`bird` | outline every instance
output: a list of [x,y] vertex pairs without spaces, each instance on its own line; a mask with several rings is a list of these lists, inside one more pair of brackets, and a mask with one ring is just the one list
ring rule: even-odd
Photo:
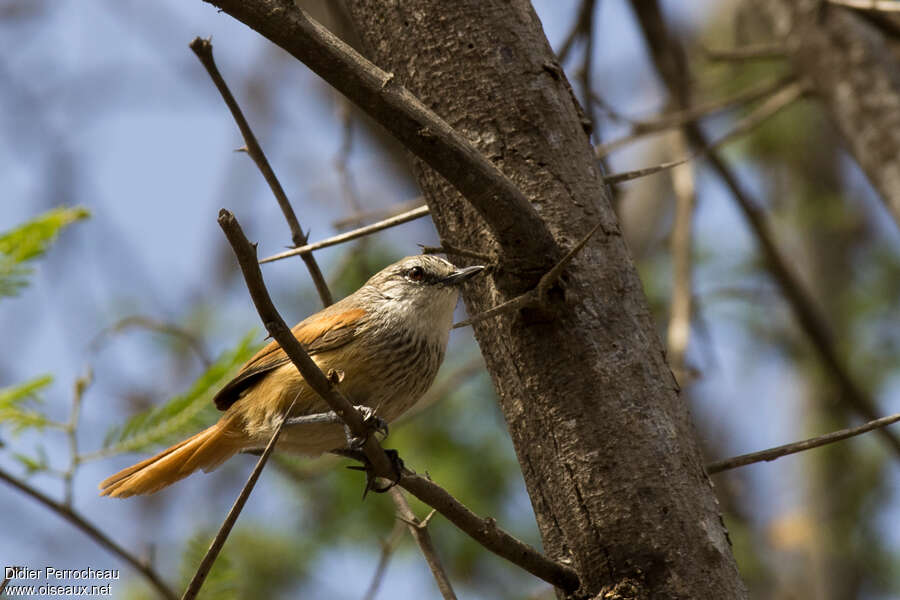
[[[292,328],[292,332],[324,373],[330,373],[339,390],[354,404],[368,407],[385,423],[393,421],[415,404],[433,383],[445,353],[460,285],[483,270],[481,265],[458,268],[445,259],[432,255],[406,257],[374,274],[363,286],[343,299],[310,316]],[[216,407],[225,412],[215,424],[155,455],[113,475],[99,483],[100,495],[123,498],[157,492],[199,470],[209,472],[240,452],[257,453],[265,447],[282,420],[328,412],[328,404],[308,385],[281,347],[274,340],[257,352],[213,398]],[[283,428],[275,450],[313,456],[346,448],[348,441],[342,425],[333,423],[307,423]]]

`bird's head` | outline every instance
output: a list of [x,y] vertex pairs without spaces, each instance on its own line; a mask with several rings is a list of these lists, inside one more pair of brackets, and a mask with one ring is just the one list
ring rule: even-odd
[[385,268],[374,275],[368,280],[364,287],[378,296],[386,308],[406,313],[409,318],[421,319],[425,322],[449,326],[457,300],[459,285],[483,270],[484,266],[472,266],[459,269],[446,260],[432,255],[420,255],[405,258]]

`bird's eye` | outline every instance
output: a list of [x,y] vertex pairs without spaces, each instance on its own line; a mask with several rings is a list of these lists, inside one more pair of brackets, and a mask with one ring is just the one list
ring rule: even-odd
[[414,266],[407,271],[406,276],[410,281],[416,282],[420,282],[424,280],[425,276],[425,272],[423,268],[419,266]]

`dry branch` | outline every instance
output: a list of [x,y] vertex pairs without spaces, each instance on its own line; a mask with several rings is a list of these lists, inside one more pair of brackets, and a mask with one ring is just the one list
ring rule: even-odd
[[81,530],[100,545],[119,557],[140,573],[158,592],[162,597],[168,600],[175,600],[179,597],[168,587],[150,565],[139,559],[111,539],[98,528],[69,507],[48,497],[44,494],[0,469],[0,478],[9,484],[42,504]]
[[289,250],[261,259],[260,264],[271,262],[299,254],[308,254],[316,250],[350,241],[358,238],[429,215],[429,208],[424,205],[372,224],[307,245]]
[[826,0],[832,4],[855,9],[876,11],[885,12],[900,12],[900,3],[896,0]]
[[770,95],[782,89],[795,79],[793,75],[760,84],[722,98],[691,106],[687,108],[663,114],[651,119],[628,119],[632,126],[631,134],[597,145],[596,152],[598,156],[604,156],[620,147],[631,143],[643,137],[681,126],[688,122],[696,120],[735,106],[753,102]]
[[882,428],[900,421],[900,413],[867,422],[859,426],[840,430],[812,438],[730,458],[708,464],[705,468],[709,474],[713,474],[732,469],[760,462],[775,460],[784,456],[801,452],[834,443],[878,429]]
[[726,49],[717,49],[703,48],[703,53],[708,59],[716,61],[772,60],[785,59],[787,51],[784,44],[780,43],[762,43]]
[[[689,344],[692,309],[692,281],[693,251],[692,228],[696,196],[693,166],[687,165],[672,170],[671,176],[676,199],[675,213],[671,232],[670,251],[672,258],[672,288],[669,320],[666,339],[668,356],[677,380],[682,384],[686,381],[685,373],[687,348]],[[673,142],[671,146],[678,153],[684,152],[687,144],[681,131],[672,134]]]
[[[277,201],[290,228],[293,243],[295,247],[305,246],[308,241],[298,221],[290,202],[237,102],[217,68],[214,59],[210,40],[197,37],[189,45],[207,71],[229,109],[244,138],[247,152],[264,177]],[[328,306],[334,302],[324,277],[313,255],[305,252],[301,257],[304,261],[324,306]]]
[[441,594],[444,600],[456,600],[456,595],[444,568],[437,554],[427,528],[433,512],[421,522],[412,510],[402,491],[395,487],[390,490],[395,505],[397,509],[399,518],[406,524],[412,536],[418,545],[432,573]]
[[[281,433],[286,419],[282,419],[257,462],[241,491],[208,549],[183,595],[181,600],[192,600],[198,595],[203,584],[220,552],[269,458]],[[292,402],[286,414],[290,414],[293,404]]]

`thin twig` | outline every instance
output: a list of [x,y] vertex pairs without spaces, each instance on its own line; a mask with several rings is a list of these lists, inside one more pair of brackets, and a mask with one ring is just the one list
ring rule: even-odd
[[900,12],[900,3],[896,0],[826,0],[832,4],[855,9],[878,11],[883,12]]
[[712,474],[760,462],[775,460],[784,456],[801,452],[834,443],[884,427],[900,421],[900,413],[877,419],[856,427],[848,428],[804,440],[730,458],[708,464],[706,467],[707,473]]
[[332,227],[340,231],[347,228],[358,227],[367,221],[378,221],[398,215],[420,207],[426,202],[423,197],[420,196],[413,199],[384,208],[359,212],[340,218],[332,223]]
[[186,330],[176,325],[155,320],[149,317],[138,315],[134,315],[121,319],[110,326],[102,330],[93,338],[88,347],[92,353],[98,352],[106,338],[112,334],[117,333],[129,328],[139,328],[153,331],[180,339],[195,353],[204,366],[208,368],[213,362],[200,339]]
[[683,158],[658,164],[650,167],[605,175],[603,177],[604,182],[608,184],[615,184],[645,177],[677,167],[697,158],[698,154],[694,153]]
[[557,54],[559,64],[564,63],[575,41],[580,37],[584,37],[589,30],[592,20],[593,8],[595,4],[595,0],[582,0],[577,17],[569,33],[564,40]]
[[69,443],[70,459],[69,467],[62,473],[64,488],[64,504],[71,508],[73,503],[73,485],[74,475],[80,463],[82,458],[79,454],[77,440],[77,432],[80,416],[82,402],[84,393],[93,381],[93,372],[89,367],[84,375],[77,378],[74,384],[72,406],[69,419],[64,428]]
[[608,183],[618,183],[644,177],[676,167],[701,156],[707,155],[716,149],[751,131],[765,121],[803,96],[809,89],[808,83],[795,81],[786,85],[738,122],[732,129],[715,141],[705,146],[697,146],[693,153],[682,159],[664,163],[651,167],[620,173],[606,175],[603,180]]
[[758,85],[725,97],[671,112],[649,119],[628,119],[632,126],[632,130],[630,134],[624,136],[596,146],[595,150],[598,156],[604,156],[624,145],[630,144],[643,137],[681,126],[685,123],[696,120],[735,106],[753,102],[770,95],[782,89],[788,84],[794,81],[795,77],[791,75]]
[[499,528],[493,518],[481,518],[462,504],[445,490],[428,479],[405,470],[398,484],[426,504],[435,509],[452,523],[487,549],[543,580],[563,590],[572,591],[578,588],[580,584],[578,576],[574,569],[567,564],[551,560],[532,547]]
[[598,223],[546,273],[541,277],[536,287],[522,294],[455,324],[451,327],[456,328],[465,327],[503,313],[509,313],[530,306],[539,306],[545,303],[547,294],[567,265],[601,227],[603,223]]
[[420,218],[429,214],[429,208],[424,205],[372,224],[307,245],[289,250],[262,259],[258,262],[262,264],[282,259],[299,254],[308,254],[316,250],[339,244]]
[[280,435],[287,417],[295,404],[292,402],[257,462],[254,468],[208,549],[183,595],[181,600],[193,600],[199,593],[203,584],[220,552],[256,483],[271,454]]
[[453,185],[482,217],[503,251],[507,263],[515,268],[510,272],[523,272],[540,268],[556,260],[559,250],[544,220],[519,187],[469,141],[415,96],[394,77],[376,66],[295,5],[294,0],[207,0],[283,48],[306,65],[389,131],[409,150]]
[[591,124],[591,132],[595,134],[599,131],[599,126],[596,116],[595,105],[591,100],[593,69],[594,31],[594,20],[596,0],[584,0],[581,8],[583,21],[582,34],[585,40],[585,45],[582,58],[582,65],[578,75],[582,88],[584,109]]
[[[245,141],[247,153],[255,163],[265,179],[277,201],[289,226],[294,247],[305,246],[309,242],[299,223],[289,200],[240,108],[215,64],[210,40],[197,37],[189,45],[207,71],[229,109]],[[327,307],[334,302],[324,277],[313,255],[306,253],[301,256],[308,270],[323,304]]]
[[[672,258],[672,289],[670,311],[666,340],[667,352],[671,367],[679,383],[683,384],[686,379],[684,375],[686,362],[685,357],[689,341],[692,310],[692,224],[696,199],[693,168],[690,164],[672,170],[671,175],[676,201],[670,244],[670,250]],[[673,132],[673,141],[672,146],[678,155],[686,150],[686,141],[682,132]]]
[[356,190],[356,186],[349,168],[349,160],[353,145],[353,121],[348,101],[343,98],[339,98],[339,116],[342,126],[342,137],[341,144],[334,162],[341,186],[342,195],[349,205],[354,214],[358,214],[363,210]]
[[704,47],[702,49],[704,54],[709,60],[718,61],[770,60],[776,60],[786,58],[786,49],[784,44],[779,42],[767,42],[762,43],[726,49],[712,49]]
[[440,592],[444,600],[457,600],[449,579],[437,554],[427,528],[427,519],[423,522],[418,520],[401,490],[394,486],[390,491],[399,515],[403,522],[407,524],[409,530],[419,547],[431,571]]
[[382,542],[382,548],[376,568],[375,572],[362,600],[374,600],[394,551],[401,540],[405,527],[404,522],[397,520],[392,530],[387,539]]
[[311,359],[277,312],[266,289],[258,263],[254,246],[247,240],[234,216],[224,208],[219,215],[219,223],[228,238],[237,257],[249,291],[262,321],[271,337],[276,340],[307,382],[326,402],[333,411],[342,417],[353,435],[365,439],[363,449],[377,476],[397,480],[397,484],[410,492],[423,502],[436,509],[459,528],[488,549],[542,579],[565,590],[576,590],[580,583],[577,574],[571,567],[554,561],[497,527],[494,519],[481,519],[439,486],[405,469],[399,475],[399,481],[393,466],[375,436],[368,435],[368,430],[362,416],[332,384]]
[[638,121],[621,113],[612,106],[598,93],[594,90],[591,90],[590,95],[590,101],[603,111],[607,116],[610,119],[621,123],[633,125]]
[[127,550],[111,539],[102,531],[68,506],[54,500],[0,469],[0,479],[6,482],[45,506],[94,539],[98,544],[117,556],[137,570],[159,593],[163,597],[169,600],[175,600],[179,597],[166,585],[158,574],[147,564],[131,554]]

